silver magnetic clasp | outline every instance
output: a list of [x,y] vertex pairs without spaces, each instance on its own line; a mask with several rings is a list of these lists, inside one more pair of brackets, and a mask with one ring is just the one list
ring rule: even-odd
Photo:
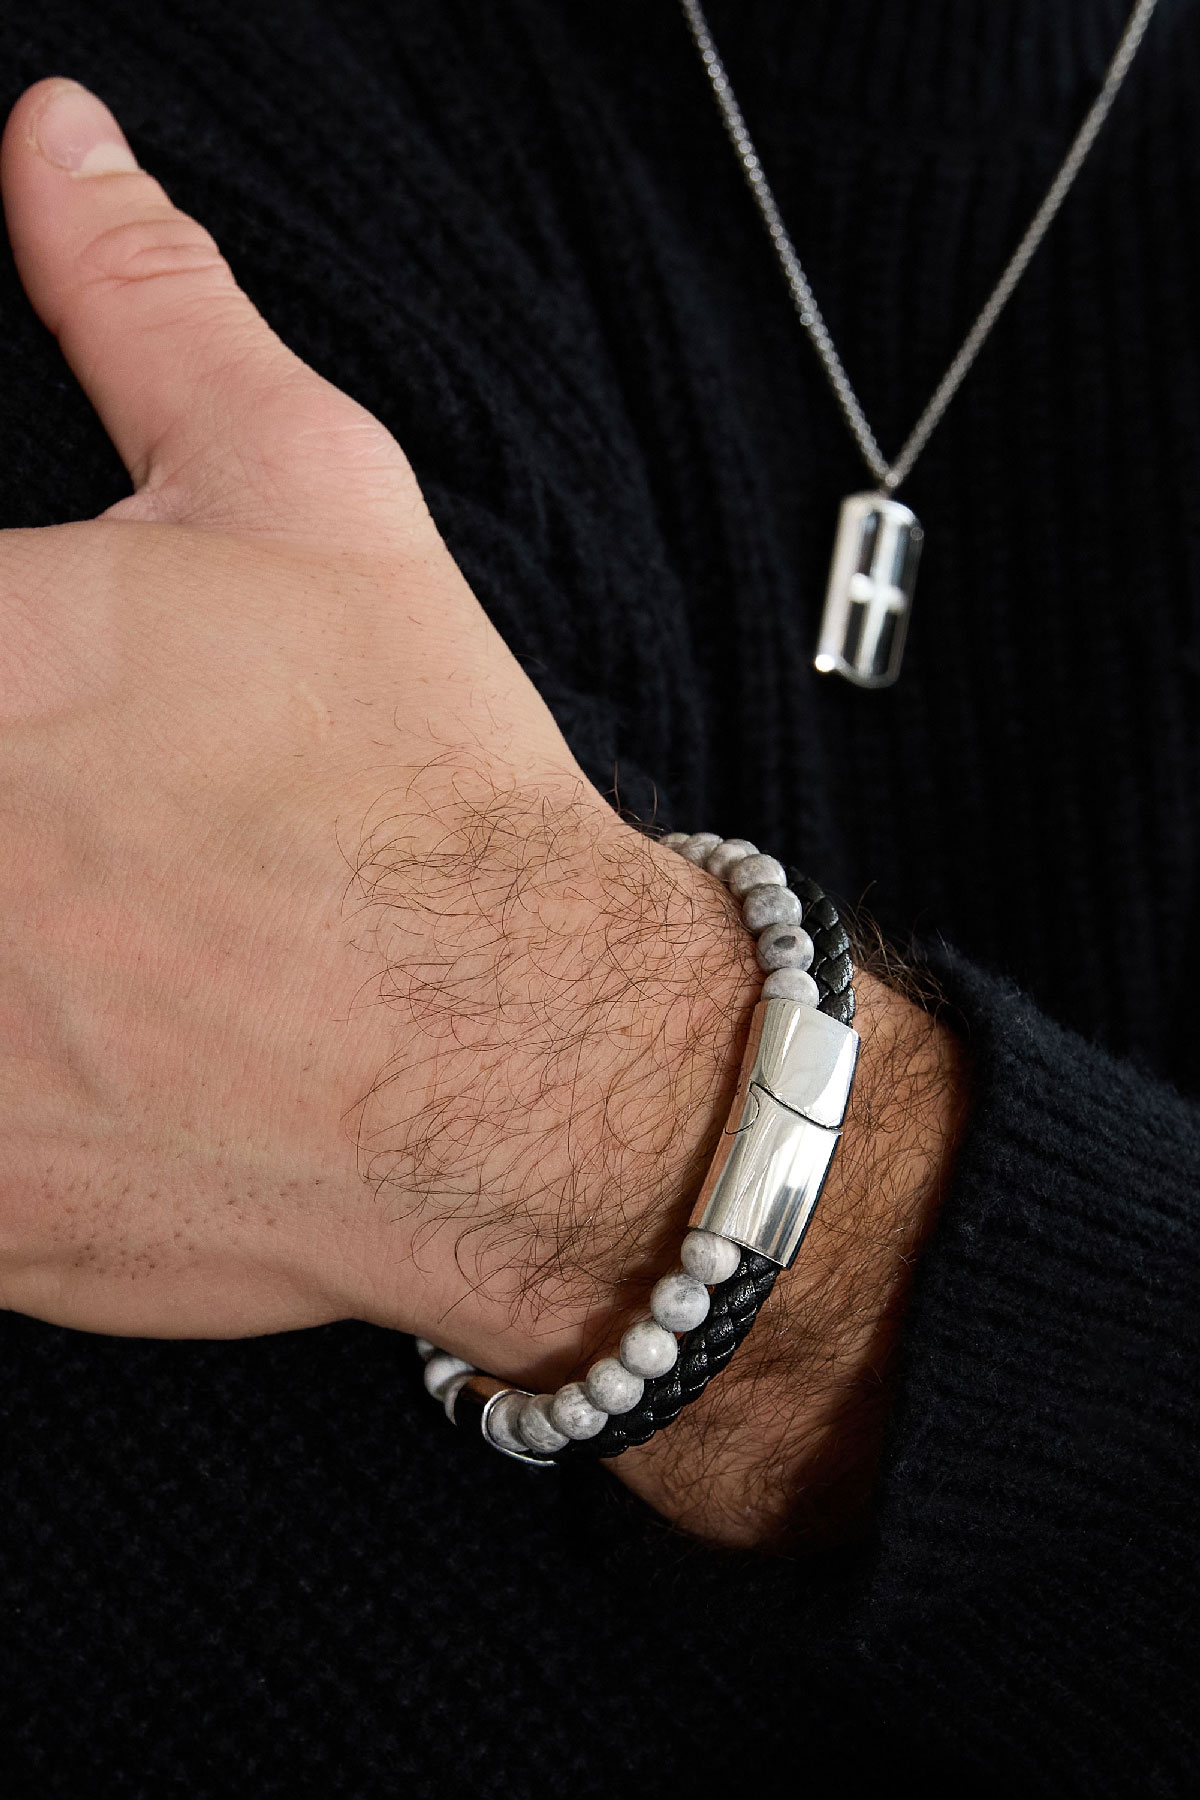
[[837,1145],[856,1065],[860,1041],[857,1033],[809,1006],[780,998],[759,1002],[728,1121],[689,1224],[723,1235],[787,1268],[794,1260],[820,1195]]

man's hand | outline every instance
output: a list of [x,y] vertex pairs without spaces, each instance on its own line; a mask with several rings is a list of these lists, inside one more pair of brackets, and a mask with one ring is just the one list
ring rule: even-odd
[[629,1260],[643,1218],[661,1253],[657,1202],[685,1179],[750,988],[719,890],[619,821],[583,777],[547,710],[479,607],[433,526],[403,452],[378,422],[288,352],[241,293],[209,236],[139,170],[107,110],[72,83],[49,81],[22,97],[3,137],[2,175],[9,230],[23,281],[117,445],[137,491],[99,520],[0,540],[0,894],[3,1061],[0,1290],[8,1306],[85,1329],[142,1334],[253,1333],[354,1314],[425,1332],[500,1364],[574,1351],[587,1310]]
[[[477,604],[433,526],[403,452],[380,424],[287,351],[240,292],[210,238],[138,170],[111,116],[82,89],[54,80],[29,90],[10,117],[0,158],[8,227],[24,284],[122,455],[136,492],[97,521],[0,538],[0,1300],[9,1307],[90,1331],[160,1335],[244,1335],[352,1316],[426,1334],[509,1377],[540,1384],[564,1378],[669,1262],[727,1105],[754,990],[751,949],[719,887],[618,821],[581,774],[550,715]],[[670,1513],[688,1478],[677,1470],[640,1483]],[[666,1467],[631,1454],[625,1473]]]

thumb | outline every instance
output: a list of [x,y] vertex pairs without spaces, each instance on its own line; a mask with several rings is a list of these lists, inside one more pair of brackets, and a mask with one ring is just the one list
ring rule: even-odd
[[94,95],[73,82],[51,78],[27,90],[11,113],[0,148],[0,184],[16,265],[33,306],[54,335],[122,457],[136,488],[157,499],[152,515],[191,518],[261,511],[271,524],[313,520],[312,509],[337,519],[351,480],[360,520],[363,499],[411,505],[415,484],[399,447],[377,420],[306,366],[274,334],[239,287],[209,233],[173,205],[159,184],[141,171],[112,114]]

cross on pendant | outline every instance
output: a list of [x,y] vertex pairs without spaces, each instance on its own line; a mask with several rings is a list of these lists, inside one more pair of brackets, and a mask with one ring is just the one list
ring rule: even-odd
[[[869,674],[875,671],[881,637],[887,617],[892,614],[904,614],[908,606],[908,597],[902,589],[876,576],[873,568],[870,574],[856,572],[849,581],[848,596],[850,601],[865,607],[853,660],[860,673]],[[877,552],[876,567],[882,559]]]

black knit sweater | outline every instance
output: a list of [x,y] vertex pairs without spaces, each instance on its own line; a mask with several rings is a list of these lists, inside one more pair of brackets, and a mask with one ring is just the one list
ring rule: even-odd
[[[0,19],[0,98],[53,71],[89,82],[115,107],[143,160],[217,236],[265,316],[303,357],[382,417],[409,453],[449,545],[598,783],[644,817],[749,836],[933,950],[972,1040],[975,1102],[953,1192],[920,1267],[870,1533],[849,1551],[785,1562],[706,1550],[669,1532],[596,1469],[539,1476],[460,1441],[421,1394],[408,1340],[354,1323],[243,1343],[125,1342],[2,1320],[0,1787],[14,1797],[618,1796],[883,1792],[904,1780],[955,1795],[1175,1796],[1196,1791],[1200,1134],[1198,863],[1200,856],[1200,4],[1164,0],[1113,117],[1049,239],[905,490],[928,534],[906,670],[895,691],[864,694],[808,669],[837,501],[867,482],[800,330],[672,0],[258,0],[42,2]],[[1124,0],[713,0],[712,25],[817,293],[884,446],[907,431],[1045,188],[1117,40]],[[93,514],[126,490],[118,460],[6,265],[0,273],[0,524],[29,526]]]

